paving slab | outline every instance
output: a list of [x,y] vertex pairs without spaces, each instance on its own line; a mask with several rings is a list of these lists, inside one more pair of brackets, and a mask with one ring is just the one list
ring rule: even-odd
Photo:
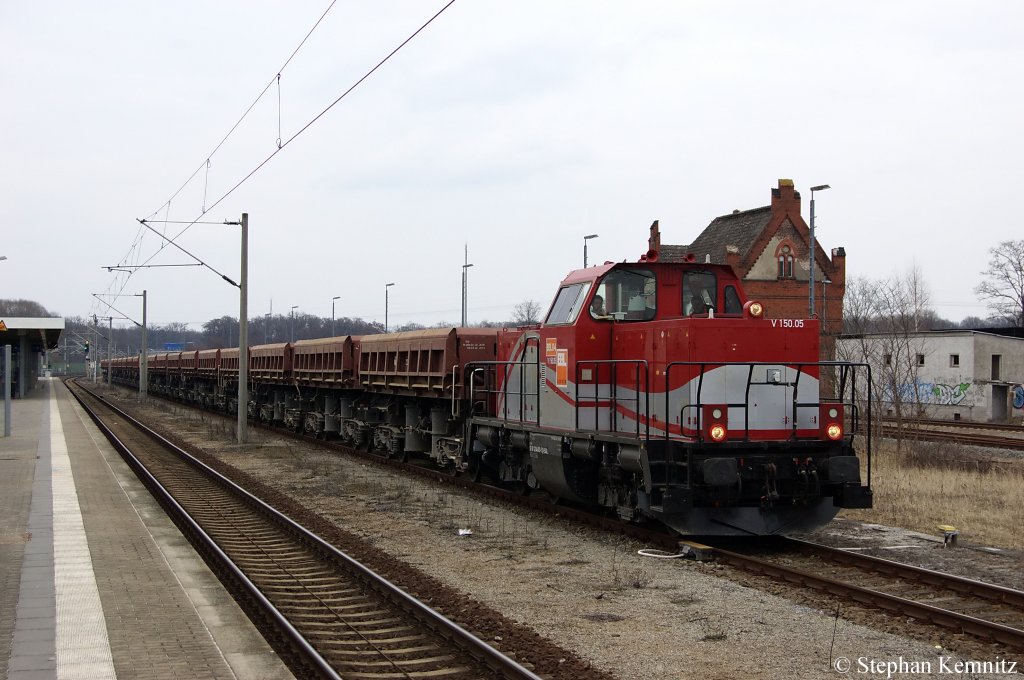
[[171,678],[286,679],[292,675],[184,538],[58,380],[44,380],[27,398],[13,402],[13,437],[0,440],[0,664],[9,679],[123,677]]

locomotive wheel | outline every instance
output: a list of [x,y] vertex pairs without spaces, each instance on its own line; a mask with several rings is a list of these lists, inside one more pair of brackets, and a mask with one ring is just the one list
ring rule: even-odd
[[484,476],[483,464],[478,454],[471,457],[469,462],[468,475],[469,479],[475,483],[479,483],[483,480]]

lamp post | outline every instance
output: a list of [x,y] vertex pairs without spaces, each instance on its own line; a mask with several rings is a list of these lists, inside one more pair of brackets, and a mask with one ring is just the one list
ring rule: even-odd
[[389,297],[389,293],[388,289],[396,284],[392,283],[394,282],[385,284],[385,333],[389,332],[388,331],[388,319]]
[[237,283],[222,274],[222,278],[230,284],[239,288],[239,354],[237,400],[237,423],[236,427],[237,443],[243,446],[247,441],[248,424],[247,415],[249,397],[248,386],[249,357],[248,332],[248,213],[242,213],[240,222],[223,221],[225,225],[240,226],[241,235],[240,256],[240,279]]
[[147,290],[144,289],[142,295],[143,310],[142,311],[142,348],[140,354],[140,375],[139,394],[140,398],[145,397],[148,392],[148,336],[147,313]]
[[264,344],[268,344],[268,331],[270,323],[272,312],[269,312],[264,315],[265,316],[264,339]]
[[237,444],[244,445],[247,441],[248,426],[247,417],[249,395],[248,390],[249,351],[248,344],[248,318],[247,313],[248,295],[248,213],[242,213],[240,222],[241,234],[241,244],[239,296],[239,374],[237,416]]
[[290,341],[294,342],[295,337],[294,336],[294,311],[299,305],[295,305],[290,308],[290,337],[291,335]]
[[587,246],[589,245],[586,243],[590,240],[598,237],[598,234],[593,234],[589,235],[584,235],[584,247],[583,254],[584,252],[583,263],[583,267],[586,268],[588,260]]
[[475,265],[468,263],[468,244],[465,248],[464,263],[462,266],[462,308],[461,327],[467,327],[467,314],[468,310],[467,303],[468,275],[467,269]]
[[831,185],[823,184],[817,186],[811,187],[810,216],[809,280],[809,318],[815,318],[815,297],[814,293],[816,240],[815,233],[815,192],[829,189]]
[[334,296],[332,299],[332,332],[331,334],[334,338],[336,334],[335,325],[335,301],[341,298],[339,296]]
[[[4,393],[4,437],[11,437],[11,389],[12,379],[11,375],[12,357],[12,348],[10,344],[4,344],[4,385],[3,389]],[[3,259],[7,259],[4,255]]]

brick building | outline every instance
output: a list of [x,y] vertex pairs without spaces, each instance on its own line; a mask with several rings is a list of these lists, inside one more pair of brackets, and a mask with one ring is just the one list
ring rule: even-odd
[[[801,214],[801,196],[790,179],[779,179],[777,188],[771,190],[771,205],[744,211],[735,210],[730,214],[715,218],[689,246],[662,245],[657,220],[651,227],[649,249],[658,252],[659,259],[665,261],[683,261],[689,254],[698,262],[729,263],[743,281],[748,297],[764,303],[767,317],[802,319],[808,316],[809,253],[810,231]],[[843,310],[846,276],[845,250],[840,246],[827,254],[818,243],[815,256],[815,315],[822,321],[822,359],[835,358],[835,338],[842,330]]]

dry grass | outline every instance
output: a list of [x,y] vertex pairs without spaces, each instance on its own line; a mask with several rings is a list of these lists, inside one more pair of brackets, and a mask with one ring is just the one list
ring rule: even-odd
[[869,510],[843,510],[843,517],[937,534],[937,524],[952,524],[960,530],[962,539],[968,542],[1024,550],[1024,461],[971,456],[960,447],[931,443],[905,442],[899,452],[892,441],[886,440],[877,443],[871,472],[875,507]]

